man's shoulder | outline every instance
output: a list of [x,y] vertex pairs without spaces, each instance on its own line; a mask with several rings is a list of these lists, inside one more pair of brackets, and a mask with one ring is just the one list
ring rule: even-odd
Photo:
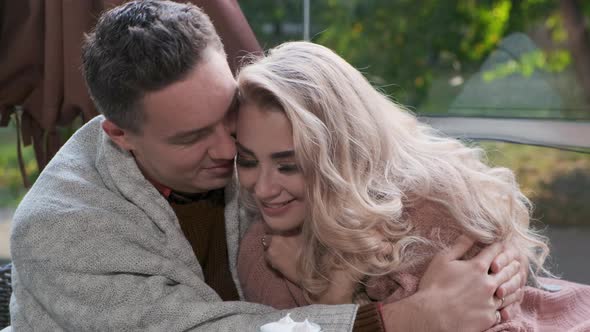
[[98,207],[103,197],[112,196],[113,192],[108,188],[99,170],[100,145],[104,143],[101,126],[103,116],[97,116],[87,123],[76,132],[56,154],[40,174],[32,187],[19,205],[16,212],[16,218],[23,212],[27,212],[27,215],[34,214],[41,214],[45,216],[73,211],[90,207]]
[[17,233],[18,229],[31,231],[37,228],[44,230],[64,228],[63,232],[74,228],[79,224],[93,220],[107,220],[119,218],[121,206],[129,203],[97,181],[91,181],[74,172],[66,175],[61,179],[55,179],[37,182],[20,203],[15,212],[13,219],[13,234]]
[[98,134],[97,130],[100,126],[99,118],[95,118],[76,132],[57,153],[43,170],[27,194],[21,202],[17,210],[17,215],[20,210],[28,210],[35,208],[48,213],[71,210],[78,206],[86,205],[85,200],[90,200],[102,194],[106,188],[96,167]]

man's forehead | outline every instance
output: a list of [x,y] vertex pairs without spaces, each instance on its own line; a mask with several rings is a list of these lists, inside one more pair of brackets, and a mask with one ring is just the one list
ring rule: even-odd
[[209,125],[220,120],[236,101],[237,85],[224,57],[218,54],[209,56],[208,60],[203,60],[184,80],[174,83],[163,89],[146,95],[143,99],[143,107],[146,112],[147,121],[153,126],[174,126],[166,128],[166,132],[192,129]]
[[[211,112],[211,114],[216,116],[210,117],[205,117],[211,121],[201,123],[199,127],[189,128],[190,129],[175,128],[174,136],[181,136],[184,134],[194,134],[196,131],[208,129],[224,119],[229,113],[237,111],[238,103],[238,95],[237,89],[232,100],[223,113],[219,112]],[[206,112],[208,110],[202,110]]]

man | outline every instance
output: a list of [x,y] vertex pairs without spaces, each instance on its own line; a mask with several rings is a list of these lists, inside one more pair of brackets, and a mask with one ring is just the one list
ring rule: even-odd
[[[45,169],[15,213],[12,235],[13,279],[14,292],[11,303],[12,325],[17,330],[155,330],[255,331],[263,324],[279,319],[287,313],[262,305],[242,302],[235,269],[239,238],[247,226],[239,220],[235,188],[228,184],[233,174],[234,142],[232,136],[237,105],[236,86],[219,38],[207,16],[194,6],[170,2],[145,0],[128,3],[103,14],[83,50],[84,73],[90,93],[102,115],[90,121],[71,138]],[[510,249],[501,254],[502,245],[491,246],[471,261],[458,260],[472,243],[465,238],[454,247],[434,260],[418,294],[397,303],[385,305],[318,305],[289,310],[295,318],[307,318],[319,324],[324,331],[427,330],[483,330],[498,320],[499,310],[518,300],[519,275],[515,263],[502,270],[516,255]],[[488,274],[491,265],[496,274]]]

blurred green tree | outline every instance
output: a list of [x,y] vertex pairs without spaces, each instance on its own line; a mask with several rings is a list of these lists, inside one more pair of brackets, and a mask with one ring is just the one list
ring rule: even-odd
[[[496,47],[502,38],[514,32],[523,32],[545,42],[540,43],[538,52],[525,55],[514,63],[507,63],[487,75],[490,80],[516,73],[529,76],[532,71],[559,72],[570,69],[573,62],[584,99],[590,101],[590,74],[590,45],[583,18],[590,17],[590,2],[574,0],[423,0],[418,2],[410,0],[327,0],[311,2],[313,41],[328,46],[364,72],[371,81],[403,104],[428,112],[443,112],[460,90],[461,80],[477,71],[482,62]],[[252,0],[241,4],[251,24],[266,49],[286,40],[301,39],[301,34],[295,27],[300,26],[303,7],[300,0]],[[438,97],[436,107],[429,107],[423,103],[433,94]],[[437,85],[436,80],[451,82],[445,86]],[[445,90],[441,92],[430,91],[434,88]]]

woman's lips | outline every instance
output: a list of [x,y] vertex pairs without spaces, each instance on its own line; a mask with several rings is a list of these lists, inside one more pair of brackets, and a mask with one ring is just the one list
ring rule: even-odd
[[285,213],[291,208],[292,204],[295,200],[296,199],[293,199],[286,202],[278,203],[268,203],[260,202],[260,206],[262,211],[264,215],[271,217],[274,217],[279,216]]

